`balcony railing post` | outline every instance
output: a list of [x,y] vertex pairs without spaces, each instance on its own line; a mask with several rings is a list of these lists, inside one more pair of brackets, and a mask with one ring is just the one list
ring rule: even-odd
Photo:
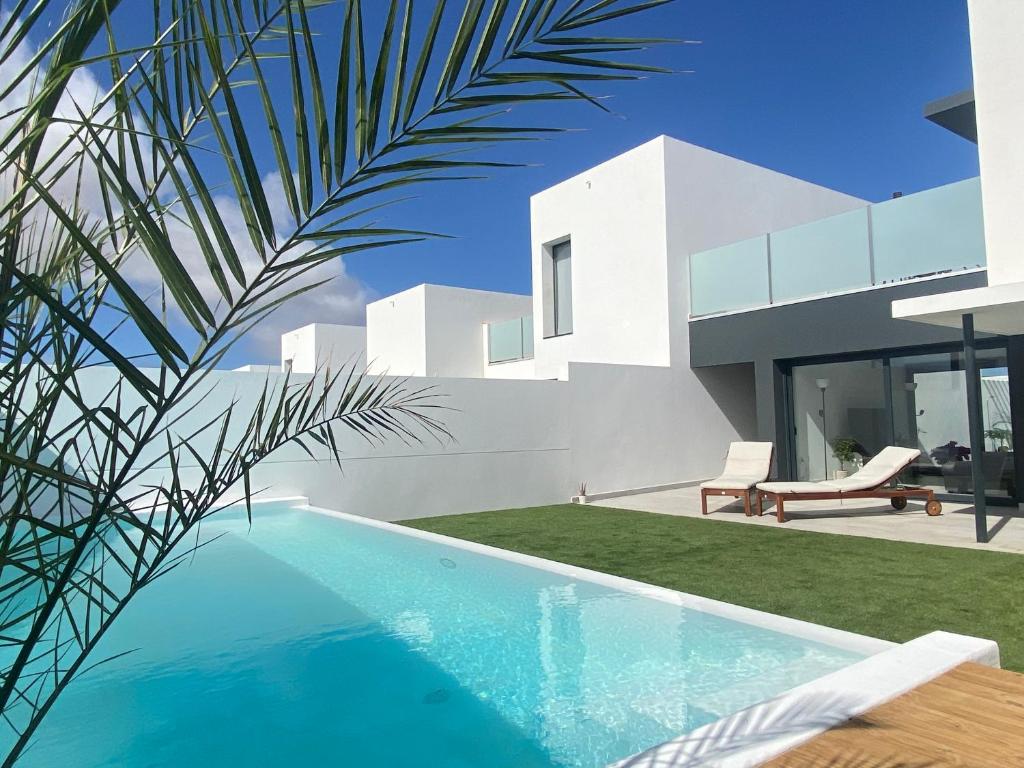
[[872,212],[872,205],[867,205],[866,210],[868,237],[869,279],[872,286],[876,285],[875,271],[874,238]]

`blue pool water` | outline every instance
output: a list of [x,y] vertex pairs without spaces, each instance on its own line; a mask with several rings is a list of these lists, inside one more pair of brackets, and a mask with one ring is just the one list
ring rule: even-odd
[[259,506],[251,531],[244,520],[231,514],[203,525],[205,535],[226,534],[198,553],[191,565],[178,569],[143,592],[104,639],[101,655],[138,650],[86,674],[65,693],[21,763],[28,768],[116,765],[120,768],[258,766],[399,766],[462,767],[602,766],[861,659],[857,654],[537,569],[386,530],[287,507]]

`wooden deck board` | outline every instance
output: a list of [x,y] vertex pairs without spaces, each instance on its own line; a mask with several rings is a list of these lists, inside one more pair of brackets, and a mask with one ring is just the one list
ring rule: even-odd
[[967,663],[912,691],[832,729],[765,764],[773,768],[943,768],[949,767],[992,768],[1024,767],[1024,675]]

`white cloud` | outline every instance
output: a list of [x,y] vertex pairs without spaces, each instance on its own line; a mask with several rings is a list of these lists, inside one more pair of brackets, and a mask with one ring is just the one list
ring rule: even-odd
[[[308,273],[301,279],[314,282],[330,278],[328,283],[284,305],[252,332],[249,346],[252,353],[264,359],[275,359],[279,353],[279,334],[313,321],[362,324],[369,295],[368,287],[347,273],[343,260],[335,259]],[[167,217],[166,222],[175,250],[207,302],[212,307],[223,301],[195,235],[182,218]],[[103,219],[102,199],[96,169],[88,165],[80,175],[74,166],[58,177],[47,179],[47,187],[58,200],[72,201],[80,184],[80,198],[98,219]],[[214,198],[216,206],[248,276],[254,275],[262,264],[249,238],[239,204],[233,196],[223,193]],[[57,110],[58,117],[77,121],[80,109],[88,114],[104,92],[104,88],[89,69],[78,69],[71,78]],[[144,295],[159,289],[159,274],[151,260],[142,253],[135,253],[125,263],[120,273]],[[276,225],[291,221],[281,179],[275,172],[263,178],[264,188]],[[0,65],[0,84],[11,83],[29,62],[33,52],[24,42],[16,52]],[[49,128],[44,138],[41,157],[46,158],[57,154],[75,127],[58,121]],[[0,103],[0,116],[28,103],[33,86],[30,78],[25,78],[9,96]],[[12,178],[0,179],[0,193],[6,200],[12,192]],[[0,136],[8,130],[16,118],[0,118]],[[103,108],[94,122],[101,123],[112,115],[111,108]],[[97,131],[105,142],[113,142],[113,132]],[[148,157],[150,146],[148,140],[140,139],[144,157]],[[241,290],[230,275],[228,281],[235,296]],[[136,176],[136,188],[142,190],[141,180]],[[279,231],[279,241],[287,235]]]

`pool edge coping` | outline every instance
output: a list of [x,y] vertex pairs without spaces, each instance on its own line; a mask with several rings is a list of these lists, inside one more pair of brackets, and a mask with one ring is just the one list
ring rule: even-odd
[[611,764],[606,768],[677,768],[712,765],[724,768],[750,768],[780,755],[846,721],[929,682],[962,663],[972,661],[999,668],[999,646],[993,641],[939,630],[901,644],[728,603],[548,559],[309,504],[307,499],[291,497],[274,501],[294,501],[298,509],[438,543],[630,593],[851,651],[868,654],[865,659]]

